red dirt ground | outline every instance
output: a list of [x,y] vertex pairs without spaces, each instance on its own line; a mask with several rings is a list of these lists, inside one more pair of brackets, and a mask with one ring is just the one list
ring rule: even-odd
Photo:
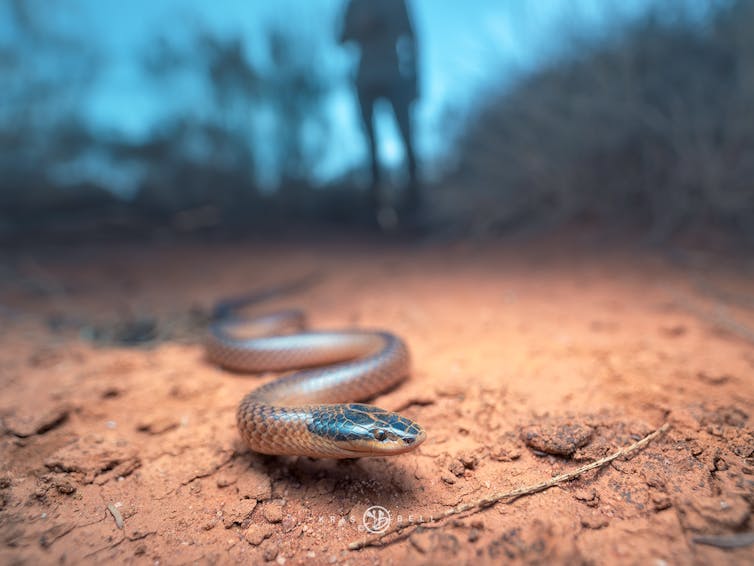
[[[745,543],[754,526],[754,429],[750,418],[754,401],[754,261],[698,252],[668,255],[643,250],[545,242],[474,244],[170,244],[37,247],[0,252],[0,417],[0,564],[105,562],[167,564],[187,563],[356,564],[450,563],[729,564],[754,563],[754,545]],[[249,389],[276,376],[248,377],[227,373],[206,362],[196,337],[204,314],[215,299],[296,278],[317,268],[325,275],[320,284],[284,302],[307,308],[315,328],[370,327],[390,329],[407,339],[414,357],[413,378],[374,403],[401,412],[423,424],[429,439],[415,452],[397,457],[342,461],[264,457],[250,453],[240,442],[234,421],[236,404]],[[380,505],[405,521],[438,513],[491,492],[533,484],[603,456],[668,422],[671,430],[635,455],[555,488],[412,532],[384,546],[349,552],[347,543],[363,538],[362,516],[369,506]],[[114,346],[142,322],[149,329],[149,317],[157,317],[156,339],[149,347]]]

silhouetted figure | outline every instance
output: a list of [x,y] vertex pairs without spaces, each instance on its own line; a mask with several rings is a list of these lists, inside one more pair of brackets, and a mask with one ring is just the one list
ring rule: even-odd
[[411,111],[412,104],[418,95],[417,53],[416,38],[405,0],[350,0],[347,6],[340,39],[341,43],[354,42],[360,47],[361,57],[355,82],[362,118],[368,141],[371,163],[371,197],[375,208],[379,206],[381,178],[374,124],[375,103],[380,99],[385,99],[391,104],[405,148],[409,178],[409,184],[406,196],[406,207],[413,212],[419,207],[419,191],[416,159],[412,140]]

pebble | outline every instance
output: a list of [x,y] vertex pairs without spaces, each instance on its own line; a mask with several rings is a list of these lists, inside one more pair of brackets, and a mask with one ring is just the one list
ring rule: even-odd
[[268,562],[272,561],[277,557],[278,553],[277,547],[275,545],[268,541],[263,549],[263,559]]
[[463,463],[459,459],[455,459],[448,465],[448,470],[456,476],[461,478],[464,474],[466,469]]
[[249,544],[253,546],[257,546],[272,535],[273,529],[270,525],[251,524],[245,532],[244,537]]
[[581,517],[581,525],[586,528],[591,529],[600,529],[605,527],[609,525],[609,519],[603,515],[595,514],[588,514]]
[[282,504],[278,503],[269,503],[263,510],[263,515],[266,520],[271,523],[279,523],[283,521],[283,508]]
[[578,423],[568,423],[559,424],[553,423],[534,424],[523,428],[521,435],[522,439],[526,445],[537,451],[548,454],[569,457],[578,449],[588,444],[592,437],[593,431],[591,427]]
[[282,522],[282,527],[285,532],[289,532],[293,530],[296,526],[297,522],[293,515],[286,515]]
[[223,514],[223,523],[226,528],[231,528],[235,523],[239,525],[243,523],[250,517],[256,506],[257,502],[253,499],[242,499],[233,502],[225,507],[225,511]]

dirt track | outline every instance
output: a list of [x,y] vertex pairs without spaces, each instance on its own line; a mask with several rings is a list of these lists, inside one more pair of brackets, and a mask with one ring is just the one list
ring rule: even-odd
[[[471,245],[406,247],[349,244],[295,245],[174,245],[28,249],[0,253],[0,417],[0,564],[81,562],[326,564],[491,563],[513,560],[524,563],[754,563],[754,545],[724,550],[719,544],[747,542],[741,534],[754,531],[754,430],[751,420],[754,395],[754,290],[753,261],[725,262],[710,255],[691,254],[680,264],[653,253],[549,242],[475,247]],[[264,379],[229,374],[208,364],[194,340],[208,306],[219,297],[297,277],[320,266],[325,276],[319,285],[284,303],[306,307],[316,328],[335,328],[354,325],[389,328],[407,339],[415,358],[412,380],[374,402],[420,421],[430,436],[417,452],[394,458],[334,462],[256,456],[240,445],[233,416],[240,397]],[[409,534],[385,547],[348,552],[347,544],[362,537],[362,516],[368,507],[378,504],[404,520],[436,513],[494,491],[535,483],[603,456],[667,422],[671,430],[640,453],[560,487]],[[155,339],[149,347],[112,346],[145,334]],[[715,534],[713,547],[693,539]]]

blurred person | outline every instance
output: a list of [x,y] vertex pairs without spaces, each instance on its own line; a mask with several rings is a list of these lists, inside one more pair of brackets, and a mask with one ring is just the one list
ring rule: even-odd
[[404,146],[408,172],[409,182],[405,197],[405,207],[410,214],[416,212],[420,205],[419,183],[416,159],[412,137],[411,112],[414,101],[418,98],[417,45],[415,33],[405,0],[350,0],[346,6],[339,43],[354,43],[359,47],[361,56],[355,78],[355,85],[363,123],[369,148],[371,172],[370,196],[374,209],[380,211],[380,194],[381,178],[374,122],[376,102],[381,99],[388,101],[392,108]]

